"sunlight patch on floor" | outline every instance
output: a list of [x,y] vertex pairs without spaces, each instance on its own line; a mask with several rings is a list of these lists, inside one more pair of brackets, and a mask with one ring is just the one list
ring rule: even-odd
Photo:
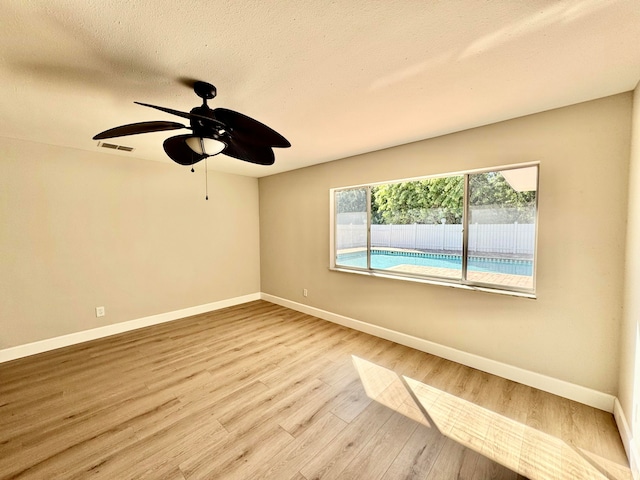
[[405,376],[401,377],[393,371],[356,356],[352,356],[354,366],[357,370],[366,393],[371,399],[392,409],[428,427],[437,429],[441,434],[530,479],[631,480],[631,472],[626,466],[618,464],[593,453],[568,444],[561,439],[548,434],[443,391]]

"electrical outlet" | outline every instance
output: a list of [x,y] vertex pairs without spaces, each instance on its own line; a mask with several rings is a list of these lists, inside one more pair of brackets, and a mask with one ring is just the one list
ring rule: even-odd
[[95,308],[96,312],[96,317],[101,317],[105,316],[105,307],[103,306],[99,306]]
[[308,296],[308,291],[305,287],[305,289],[303,289],[303,296],[306,297]]

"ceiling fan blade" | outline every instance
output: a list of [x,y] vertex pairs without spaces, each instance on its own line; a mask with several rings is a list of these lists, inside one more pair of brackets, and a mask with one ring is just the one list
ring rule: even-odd
[[221,152],[228,156],[248,162],[261,165],[273,165],[275,161],[274,153],[271,147],[262,145],[248,144],[232,138],[230,139],[226,139],[227,147]]
[[164,149],[167,154],[172,160],[181,165],[192,165],[202,160],[208,156],[205,154],[199,154],[195,152],[185,143],[188,138],[193,137],[193,135],[180,135],[171,137],[164,141],[163,146]]
[[124,136],[146,133],[187,128],[183,125],[175,122],[161,121],[153,121],[149,122],[144,122],[129,124],[117,127],[101,132],[93,137],[94,140],[98,140]]
[[136,104],[152,108],[168,113],[189,119],[192,117],[190,113],[186,112],[183,112],[176,110],[164,107],[158,106],[153,105],[140,102],[133,102],[136,103]]
[[[221,124],[217,119],[195,113],[178,111],[178,110],[168,108],[144,103],[140,102],[134,102],[136,104],[152,108],[168,113],[189,119],[197,120],[201,122],[204,122],[215,125],[216,127],[223,128],[226,126]],[[211,111],[206,107],[205,106],[206,111]]]
[[222,108],[215,108],[213,112],[214,117],[232,130],[231,136],[236,137],[246,143],[251,143],[256,145],[286,148],[291,146],[290,142],[280,134],[274,130],[258,121],[240,113],[235,111]]

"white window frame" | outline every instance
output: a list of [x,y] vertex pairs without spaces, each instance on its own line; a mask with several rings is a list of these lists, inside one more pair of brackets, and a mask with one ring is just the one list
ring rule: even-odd
[[[536,299],[536,281],[538,250],[539,197],[540,175],[540,162],[529,162],[531,163],[515,164],[439,174],[340,187],[336,187],[329,190],[330,209],[330,236],[329,267],[331,271],[351,273],[368,276],[400,280],[472,290],[503,294]],[[451,279],[399,272],[394,272],[372,269],[370,263],[371,253],[371,187],[388,184],[425,180],[426,179],[459,176],[464,176],[463,211],[462,268],[461,279]],[[532,274],[533,288],[529,289],[471,281],[466,278],[468,257],[469,181],[469,176],[475,174],[524,168],[537,167],[536,190],[535,221],[534,252],[532,263]],[[345,266],[336,264],[336,229],[337,215],[335,201],[335,192],[357,188],[365,188],[367,193],[367,268]]]

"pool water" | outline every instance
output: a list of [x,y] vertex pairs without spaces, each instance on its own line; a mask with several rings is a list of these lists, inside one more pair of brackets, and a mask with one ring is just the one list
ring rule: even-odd
[[[461,256],[453,255],[417,253],[410,252],[379,251],[373,250],[371,258],[371,268],[384,270],[401,265],[413,265],[461,270],[462,266]],[[491,259],[480,257],[469,257],[467,269],[470,271],[474,271],[515,275],[532,276],[532,262],[527,260],[505,259]],[[338,255],[336,265],[367,268],[367,259],[365,251]]]

